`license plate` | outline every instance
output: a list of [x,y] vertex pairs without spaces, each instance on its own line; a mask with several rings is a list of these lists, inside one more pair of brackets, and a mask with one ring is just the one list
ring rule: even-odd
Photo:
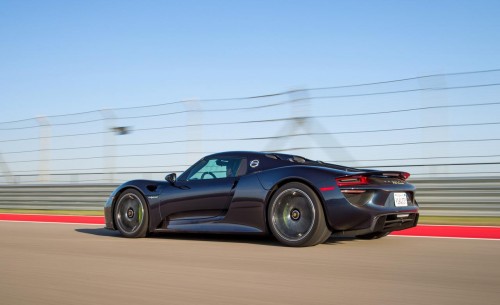
[[398,207],[407,206],[407,194],[405,193],[394,193],[394,198],[395,206]]

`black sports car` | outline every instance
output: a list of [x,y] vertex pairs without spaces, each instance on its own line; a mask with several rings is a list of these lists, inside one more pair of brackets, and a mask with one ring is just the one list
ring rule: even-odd
[[417,225],[419,209],[415,197],[415,187],[405,181],[409,176],[407,172],[359,169],[309,160],[299,156],[275,153],[247,152],[223,152],[204,157],[176,178],[176,174],[168,174],[165,181],[135,180],[124,183],[113,192],[104,207],[107,229],[118,229],[124,237],[143,237],[152,232],[195,232],[271,234],[281,242],[290,246],[310,246],[322,243],[332,236],[354,236],[371,239],[385,236],[392,231],[406,229]]

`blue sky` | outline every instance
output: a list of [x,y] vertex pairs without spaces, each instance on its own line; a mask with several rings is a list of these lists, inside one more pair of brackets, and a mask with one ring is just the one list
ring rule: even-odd
[[[161,103],[180,100],[248,96],[285,91],[296,88],[308,88],[372,82],[440,73],[495,69],[500,68],[500,1],[156,1],[0,1],[0,122],[50,115]],[[425,106],[498,101],[499,88],[421,94],[315,101],[309,110],[311,115],[386,110]],[[365,118],[364,124],[352,124],[348,119],[318,120],[326,131],[332,132],[436,124],[434,123],[494,122],[500,107],[489,106],[407,114],[403,116]],[[237,130],[207,127],[202,130],[183,130],[171,134],[168,129],[146,132],[149,127],[181,124],[188,119],[214,123],[222,118],[206,116],[200,118],[180,116],[143,120],[121,120],[115,123],[144,130],[113,140],[120,144],[195,136],[208,137],[247,137],[257,134],[275,134],[284,126],[263,124]],[[351,149],[348,154],[297,151],[309,157],[327,160],[331,155],[355,165],[367,164],[357,160],[374,160],[384,158],[407,159],[412,164],[419,158],[479,155],[497,150],[498,141],[480,146],[456,144],[427,147],[404,146],[378,149]],[[495,137],[500,128],[495,125],[485,128],[457,128],[400,133],[347,136],[335,136],[340,145],[404,142],[410,139],[427,140],[475,138],[480,134],[487,138]],[[313,92],[314,96],[416,88],[438,85],[451,86],[467,84],[500,83],[500,73],[428,80],[331,92]],[[8,153],[39,148],[39,142],[1,142],[0,151],[13,170],[37,171],[40,165],[22,161],[40,158],[39,154]],[[257,141],[250,143],[223,143],[181,144],[149,147],[146,151],[213,151],[231,149],[268,149],[269,144]],[[157,164],[180,164],[171,155],[155,158],[122,158],[114,161],[119,168],[129,164],[152,169]],[[290,112],[287,107],[276,111],[238,111],[230,114],[235,121],[263,118],[286,117]],[[95,138],[51,139],[51,148],[69,147],[73,144],[106,143],[110,139],[97,134]],[[111,153],[99,148],[93,151],[53,151],[51,157],[77,158],[82,155],[101,155]],[[52,136],[73,131],[103,130],[106,126],[99,122],[91,126],[52,128]],[[37,136],[39,130],[0,131],[0,140]],[[117,116],[176,111],[174,106],[161,108],[115,112]],[[473,159],[457,158],[446,162],[498,161],[498,157]],[[100,160],[79,164],[85,168],[97,168],[110,163]],[[73,168],[72,164],[52,162],[52,171]],[[316,146],[314,140],[298,138],[296,144]],[[119,147],[115,154],[138,153],[131,148]],[[234,106],[234,102],[211,104],[221,108]],[[192,155],[184,164],[196,160],[200,155]],[[99,113],[81,119],[101,117]],[[270,99],[254,103],[268,103],[276,100]]]
[[0,121],[45,115],[133,105],[148,104],[194,97],[204,98],[251,95],[285,90],[295,87],[312,87],[373,81],[436,73],[498,68],[500,56],[500,2],[495,1],[11,1],[1,0],[0,5],[0,101],[3,106]]

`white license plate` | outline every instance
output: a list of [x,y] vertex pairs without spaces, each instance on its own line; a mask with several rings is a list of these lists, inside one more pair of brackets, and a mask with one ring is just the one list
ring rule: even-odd
[[398,207],[407,206],[407,194],[405,193],[394,193],[394,198],[395,206]]

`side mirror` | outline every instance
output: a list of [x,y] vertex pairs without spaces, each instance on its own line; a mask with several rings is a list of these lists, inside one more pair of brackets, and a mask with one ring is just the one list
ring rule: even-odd
[[174,184],[176,181],[176,173],[171,173],[167,175],[166,174],[165,180],[171,183],[172,184]]

